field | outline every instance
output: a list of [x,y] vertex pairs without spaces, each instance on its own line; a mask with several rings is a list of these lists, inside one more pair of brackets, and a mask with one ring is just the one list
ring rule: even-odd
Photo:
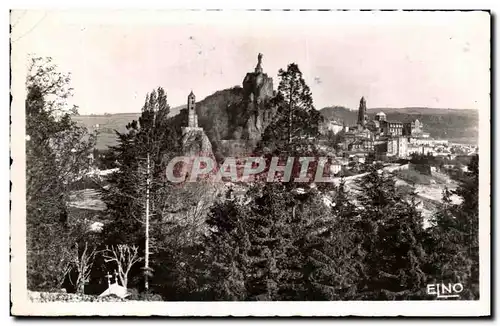
[[95,211],[103,211],[106,207],[104,203],[101,199],[99,194],[96,190],[92,189],[86,189],[82,190],[78,190],[71,192],[69,206],[77,209],[81,209]]
[[[93,115],[95,114],[87,115],[81,115],[72,117],[72,119],[82,126],[86,127],[91,131],[98,130],[98,136],[96,148],[99,149],[106,149],[108,146],[115,145],[117,141],[115,130],[119,132],[126,132],[126,125],[134,120],[137,120],[142,113],[138,112],[136,113],[121,113],[113,114]],[[184,106],[178,106],[180,107],[171,108],[169,116],[177,115]]]
[[108,146],[116,144],[116,136],[115,131],[122,132],[126,131],[126,125],[134,120],[137,120],[141,113],[122,113],[124,114],[101,115],[83,115],[72,117],[79,124],[86,127],[91,131],[98,130],[98,135],[96,147],[98,149],[106,149]]

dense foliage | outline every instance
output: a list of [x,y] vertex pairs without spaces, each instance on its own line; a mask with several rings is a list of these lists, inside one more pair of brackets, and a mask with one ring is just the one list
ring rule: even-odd
[[27,263],[28,285],[29,289],[59,288],[78,259],[78,252],[75,257],[74,247],[80,238],[82,225],[68,214],[67,204],[71,184],[86,173],[90,165],[88,158],[95,139],[93,135],[89,135],[86,129],[78,126],[71,119],[77,108],[66,105],[67,99],[71,97],[70,76],[59,72],[50,59],[31,58],[29,72],[26,82],[27,94],[26,103],[26,215],[27,237]]
[[356,196],[357,204],[353,204],[343,182],[334,189],[333,205],[328,210],[321,200],[321,195],[314,190],[298,195],[292,191],[290,185],[279,183],[253,187],[249,192],[249,201],[242,204],[226,200],[214,205],[207,221],[212,230],[206,241],[207,255],[205,286],[211,297],[220,300],[398,300],[435,299],[426,293],[427,283],[462,283],[467,290],[462,299],[478,299],[478,230],[477,209],[470,211],[474,203],[470,196],[476,196],[477,180],[459,187],[457,193],[472,204],[452,205],[446,198],[444,207],[436,214],[436,225],[425,230],[415,193],[400,194],[396,189],[394,176],[373,170],[359,181],[360,194]]

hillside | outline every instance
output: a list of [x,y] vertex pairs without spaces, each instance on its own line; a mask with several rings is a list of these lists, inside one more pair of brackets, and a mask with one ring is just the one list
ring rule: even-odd
[[[366,111],[371,118],[378,112],[383,111],[387,116],[388,120],[407,122],[418,119],[424,124],[424,129],[434,138],[444,138],[459,142],[477,142],[479,119],[477,110],[444,109],[434,108],[409,107],[411,108],[373,108]],[[333,119],[344,122],[348,125],[356,125],[358,110],[351,110],[344,107],[335,106],[337,107],[326,107],[320,110],[323,116],[328,119]]]
[[126,130],[125,126],[133,120],[137,120],[141,113],[120,113],[118,114],[92,115],[81,115],[72,117],[72,119],[81,125],[86,127],[91,131],[98,130],[99,134],[98,135],[96,147],[98,149],[105,149],[109,146],[116,144],[116,136],[114,130],[122,132]]

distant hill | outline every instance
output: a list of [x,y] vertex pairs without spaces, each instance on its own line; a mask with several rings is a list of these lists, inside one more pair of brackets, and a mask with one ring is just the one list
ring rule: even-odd
[[[477,142],[479,122],[478,114],[477,110],[452,109],[428,108],[424,107],[410,107],[406,108],[373,108],[367,110],[368,116],[373,118],[377,112],[383,111],[387,115],[387,119],[396,121],[407,122],[417,119],[423,123],[425,131],[429,133],[431,137],[438,138],[444,138],[459,142]],[[320,110],[320,111],[325,118],[344,122],[348,125],[352,125],[356,124],[357,120],[358,111],[339,106],[333,107],[326,107]]]
[[[424,125],[425,131],[430,133],[431,137],[449,139],[453,141],[462,142],[476,143],[478,135],[478,114],[477,110],[442,109],[419,107],[412,107],[408,108],[374,108],[366,110],[370,118],[382,110],[387,116],[388,120],[407,122],[418,118]],[[199,125],[203,127],[212,144],[216,147],[219,140],[224,139],[239,139],[248,117],[245,107],[242,87],[237,86],[216,92],[197,103],[197,113],[199,117]],[[99,132],[97,149],[105,149],[109,146],[116,144],[115,129],[124,133],[126,124],[139,118],[140,113],[120,113],[118,114],[92,115],[82,115],[73,117],[74,120],[93,131],[97,124]],[[336,105],[335,107],[326,107],[320,110],[321,114],[327,119],[331,119],[351,125],[356,124],[358,111]],[[171,108],[170,116],[175,118],[175,123],[180,125],[187,125],[187,118],[186,105]]]

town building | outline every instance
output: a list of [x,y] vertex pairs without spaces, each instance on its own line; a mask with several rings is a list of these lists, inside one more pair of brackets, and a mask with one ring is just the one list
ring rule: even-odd
[[387,156],[407,157],[409,153],[408,152],[408,138],[406,137],[392,137],[387,140]]
[[402,122],[394,121],[381,121],[380,124],[380,128],[382,132],[383,135],[388,136],[403,136],[403,124]]
[[416,136],[424,134],[423,133],[422,127],[423,129],[423,124],[417,119],[411,122],[405,123],[404,122],[403,129],[403,134],[406,135],[411,135]]
[[338,160],[336,159],[332,159],[330,162],[330,173],[334,175],[336,175],[341,172],[343,164]]
[[344,129],[344,125],[341,123],[337,121],[332,120],[328,120],[323,123],[321,127],[321,131],[323,134],[327,134],[328,132],[332,132],[333,134],[337,134],[343,130]]
[[347,146],[348,151],[354,151],[373,152],[374,150],[374,142],[372,139],[368,138],[360,138],[356,139]]
[[377,112],[372,120],[367,116],[367,109],[366,100],[363,96],[360,101],[356,126],[344,127],[342,132],[344,137],[344,142],[341,147],[346,151],[348,156],[354,153],[358,156],[362,153],[366,154],[373,153],[384,156],[384,155],[404,158],[408,157],[413,153],[434,153],[436,146],[446,144],[446,141],[434,140],[428,134],[424,132],[423,125],[418,119],[409,122],[395,121],[388,120],[384,112]]

